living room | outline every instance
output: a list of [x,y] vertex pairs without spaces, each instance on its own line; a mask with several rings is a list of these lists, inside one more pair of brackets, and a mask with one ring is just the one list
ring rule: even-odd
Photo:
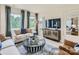
[[[0,38],[2,45],[1,44],[2,48],[0,49],[1,53],[0,54],[3,55],[11,55],[11,54],[15,55],[19,54],[20,55],[79,55],[79,22],[78,18],[79,14],[79,5],[77,4],[78,5],[70,4],[72,5],[66,4],[68,5],[62,4],[54,4],[56,5],[50,4],[51,5],[45,4],[46,5],[40,4],[10,4],[11,5],[7,4],[1,4],[0,7]],[[31,43],[32,46],[29,46],[29,44],[27,40],[31,40],[32,39],[33,39]],[[75,47],[77,44],[78,48],[77,46],[78,51],[76,53]],[[36,39],[40,39],[39,43],[38,45],[36,41],[38,41],[38,40]],[[73,19],[77,21],[75,21],[71,20]],[[68,47],[66,46],[69,45]],[[41,40],[42,39],[44,40]],[[27,44],[26,42],[27,41]],[[42,45],[39,45],[40,44]],[[70,47],[71,46],[73,47]],[[31,48],[28,48],[29,47]]]

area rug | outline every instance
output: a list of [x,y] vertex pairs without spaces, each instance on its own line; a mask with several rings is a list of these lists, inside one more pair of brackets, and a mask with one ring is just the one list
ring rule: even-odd
[[25,46],[21,45],[17,46],[18,49],[22,55],[57,55],[59,51],[59,49],[58,48],[48,44],[46,44],[43,49],[44,50],[39,51],[35,53],[27,53],[27,50],[23,47]]

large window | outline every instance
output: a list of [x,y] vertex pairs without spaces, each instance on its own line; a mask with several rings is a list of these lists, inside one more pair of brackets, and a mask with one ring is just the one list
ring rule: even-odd
[[45,28],[45,21],[44,17],[40,17],[39,20],[38,27],[38,31],[40,36],[43,36],[43,32],[42,29]]
[[13,14],[9,15],[12,17],[10,19],[11,29],[20,29],[21,27],[22,22],[22,18],[20,14]]
[[29,22],[29,28],[31,28],[33,30],[37,29],[36,28],[36,18],[32,16],[31,15]]

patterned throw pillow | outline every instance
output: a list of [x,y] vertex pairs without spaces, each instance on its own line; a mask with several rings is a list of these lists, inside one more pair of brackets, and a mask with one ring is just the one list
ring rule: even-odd
[[21,29],[21,34],[26,34],[26,29]]

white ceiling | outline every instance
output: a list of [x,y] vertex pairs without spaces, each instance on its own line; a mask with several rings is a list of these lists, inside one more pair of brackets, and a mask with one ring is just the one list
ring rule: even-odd
[[60,13],[66,12],[77,9],[79,9],[79,4],[16,4],[12,5],[9,5],[15,7],[15,8],[19,8],[28,10],[32,12],[35,12],[36,14],[36,12],[42,15],[42,16],[46,16],[46,17],[50,16],[51,17],[53,15],[62,14]]

